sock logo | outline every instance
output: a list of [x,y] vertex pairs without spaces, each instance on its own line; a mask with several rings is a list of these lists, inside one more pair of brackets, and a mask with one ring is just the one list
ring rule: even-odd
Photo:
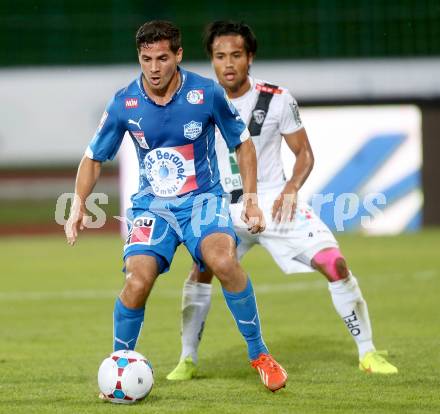
[[198,333],[197,338],[198,336],[198,340],[200,343],[202,336],[204,330],[205,322],[206,321],[204,321],[201,323],[201,327]]
[[238,320],[239,323],[246,325],[252,325],[256,326],[256,321],[255,323],[257,315],[256,313],[254,317],[252,320],[248,321],[242,320]]
[[135,338],[137,337],[130,339],[130,340],[126,342],[116,337],[115,338],[115,342],[120,343],[126,347],[126,349],[129,349],[129,343],[137,339]]
[[346,316],[342,318],[347,327],[352,335],[353,336],[357,336],[361,333],[360,329],[360,325],[358,319],[354,310],[353,310],[351,314]]

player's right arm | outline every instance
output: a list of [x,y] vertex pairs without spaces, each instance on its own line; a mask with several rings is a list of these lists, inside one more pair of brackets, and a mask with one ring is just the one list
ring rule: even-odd
[[87,198],[91,193],[99,177],[101,169],[102,162],[113,159],[117,152],[121,144],[125,131],[124,123],[120,121],[119,116],[121,103],[117,101],[116,95],[109,103],[101,119],[99,126],[80,163],[78,169],[75,188],[75,194],[69,218],[65,226],[65,232],[68,244],[73,245],[78,237],[78,230],[82,230],[85,227],[87,219],[85,205]]
[[68,243],[73,246],[78,236],[78,231],[83,229],[87,218],[85,204],[87,198],[91,193],[98,180],[101,170],[101,163],[102,162],[90,159],[87,155],[84,155],[79,165],[76,179],[75,190],[75,194],[71,209],[69,218],[65,226],[65,231]]

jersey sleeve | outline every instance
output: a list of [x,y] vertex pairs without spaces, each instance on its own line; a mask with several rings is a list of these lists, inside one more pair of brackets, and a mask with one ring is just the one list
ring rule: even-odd
[[118,115],[117,101],[116,101],[115,96],[108,104],[103,114],[100,122],[94,136],[91,141],[85,153],[87,157],[94,160],[103,162],[114,158],[121,144],[125,132],[125,128],[119,120]]
[[222,87],[216,83],[214,83],[213,110],[213,115],[214,121],[221,133],[229,149],[235,148],[250,137],[250,134],[246,126],[240,116],[237,110],[227,96],[226,93]]
[[290,134],[295,132],[303,128],[303,125],[300,117],[298,105],[296,101],[288,91],[280,95],[282,101],[282,105],[280,113],[281,118],[280,121],[280,134]]

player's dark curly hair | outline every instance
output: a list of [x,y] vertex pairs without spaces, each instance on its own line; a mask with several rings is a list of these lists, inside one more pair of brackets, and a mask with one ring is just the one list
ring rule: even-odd
[[207,26],[205,30],[204,41],[205,50],[210,58],[212,55],[212,45],[216,37],[227,35],[239,35],[243,37],[246,51],[249,54],[255,55],[257,50],[257,40],[251,28],[243,22],[227,21],[214,21]]
[[136,34],[136,45],[138,52],[143,44],[151,44],[163,40],[168,40],[170,44],[170,49],[173,53],[177,53],[178,50],[181,46],[181,36],[180,31],[175,25],[168,21],[157,20],[153,20],[145,23],[139,28]]

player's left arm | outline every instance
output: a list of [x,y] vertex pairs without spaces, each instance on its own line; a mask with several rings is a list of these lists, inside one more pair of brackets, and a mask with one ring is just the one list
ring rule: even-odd
[[277,223],[288,221],[293,221],[297,203],[297,195],[299,190],[306,180],[313,168],[314,162],[313,152],[309,142],[305,128],[302,128],[295,132],[290,134],[282,134],[290,150],[294,153],[296,158],[291,179],[287,182],[279,197],[274,202],[272,210],[272,217]]
[[266,226],[263,211],[258,207],[257,190],[256,186],[257,178],[257,167],[256,150],[251,138],[250,137],[236,148],[237,161],[242,179],[243,191],[243,210],[241,218],[248,226],[249,231],[253,234],[263,232]]
[[293,221],[297,203],[297,194],[309,175],[313,167],[314,161],[313,153],[305,130],[299,114],[299,109],[296,101],[287,91],[280,96],[282,100],[282,104],[280,112],[280,131],[290,149],[296,156],[292,177],[286,184],[279,197],[275,200],[272,210],[272,217],[274,221],[278,222]]

